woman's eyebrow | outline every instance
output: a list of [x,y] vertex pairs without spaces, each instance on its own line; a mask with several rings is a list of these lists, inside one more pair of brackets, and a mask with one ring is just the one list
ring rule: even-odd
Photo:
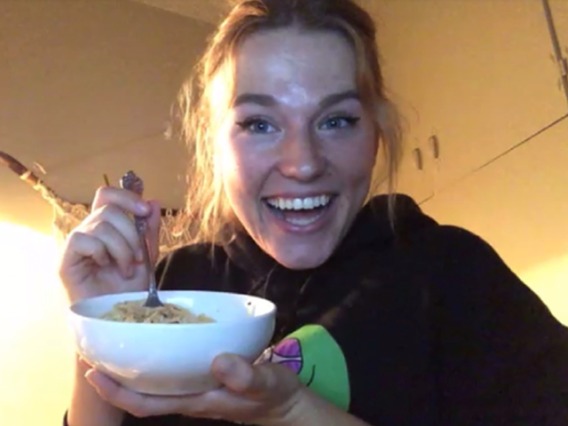
[[257,104],[263,106],[273,106],[277,104],[276,99],[271,95],[248,93],[243,93],[245,94],[238,95],[233,103],[233,108],[246,103],[250,103]]
[[[243,104],[250,103],[267,107],[274,106],[278,103],[275,97],[266,94],[246,93],[238,95],[233,103],[233,108]],[[331,94],[322,99],[319,103],[320,109],[325,109],[335,104],[348,99],[360,100],[359,93],[355,90],[348,90],[342,92]]]
[[322,99],[319,103],[321,109],[325,109],[333,105],[348,99],[360,100],[359,93],[355,90],[349,90],[337,93],[329,95]]

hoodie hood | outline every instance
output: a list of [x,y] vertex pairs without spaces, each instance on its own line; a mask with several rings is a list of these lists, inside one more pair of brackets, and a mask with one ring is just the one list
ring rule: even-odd
[[396,195],[394,207],[394,222],[389,215],[389,201],[387,195],[373,197],[361,210],[349,231],[330,258],[322,266],[309,270],[293,270],[285,268],[264,252],[246,232],[239,233],[233,241],[225,247],[225,251],[231,262],[244,271],[251,280],[248,292],[273,301],[278,306],[276,339],[283,337],[301,317],[307,321],[327,305],[335,303],[351,291],[355,282],[360,281],[359,275],[364,274],[363,265],[374,264],[373,256],[398,244],[402,244],[412,234],[426,227],[437,226],[434,221],[422,213],[417,204],[406,195]]

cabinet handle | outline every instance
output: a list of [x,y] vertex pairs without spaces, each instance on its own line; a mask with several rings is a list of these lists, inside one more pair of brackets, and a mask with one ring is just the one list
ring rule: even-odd
[[432,135],[429,139],[429,145],[432,155],[434,159],[439,159],[440,155],[440,146],[438,137],[436,135]]
[[418,170],[423,170],[423,159],[421,149],[417,147],[418,148],[413,149],[412,154],[414,162],[415,165]]

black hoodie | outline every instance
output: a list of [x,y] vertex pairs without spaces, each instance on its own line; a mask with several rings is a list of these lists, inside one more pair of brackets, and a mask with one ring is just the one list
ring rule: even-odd
[[[162,289],[203,289],[254,294],[273,300],[278,307],[277,326],[273,344],[295,341],[287,338],[300,336],[298,342],[309,347],[309,338],[326,346],[316,362],[302,360],[303,381],[310,387],[315,376],[329,380],[313,390],[320,391],[356,416],[375,426],[462,425],[568,425],[568,330],[555,319],[544,304],[505,264],[488,244],[468,231],[456,227],[440,225],[424,214],[409,197],[397,195],[395,226],[388,219],[387,197],[376,197],[362,209],[351,229],[334,254],[325,264],[313,270],[293,271],[280,266],[244,234],[225,247],[191,246],[177,250],[162,261],[157,270]],[[161,425],[166,426],[227,425],[232,423],[169,416],[138,419],[127,415],[123,426]],[[266,359],[286,361],[291,345],[280,345],[265,354]],[[339,393],[325,390],[336,385]]]

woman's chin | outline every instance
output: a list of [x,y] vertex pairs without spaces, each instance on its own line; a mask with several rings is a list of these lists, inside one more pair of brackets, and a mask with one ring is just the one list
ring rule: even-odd
[[[307,270],[317,268],[327,261],[331,253],[328,254],[322,253],[320,249],[315,249],[309,253],[303,251],[298,251],[292,254],[274,253],[272,257],[280,264],[288,269],[295,270]],[[319,255],[314,256],[315,252]]]

